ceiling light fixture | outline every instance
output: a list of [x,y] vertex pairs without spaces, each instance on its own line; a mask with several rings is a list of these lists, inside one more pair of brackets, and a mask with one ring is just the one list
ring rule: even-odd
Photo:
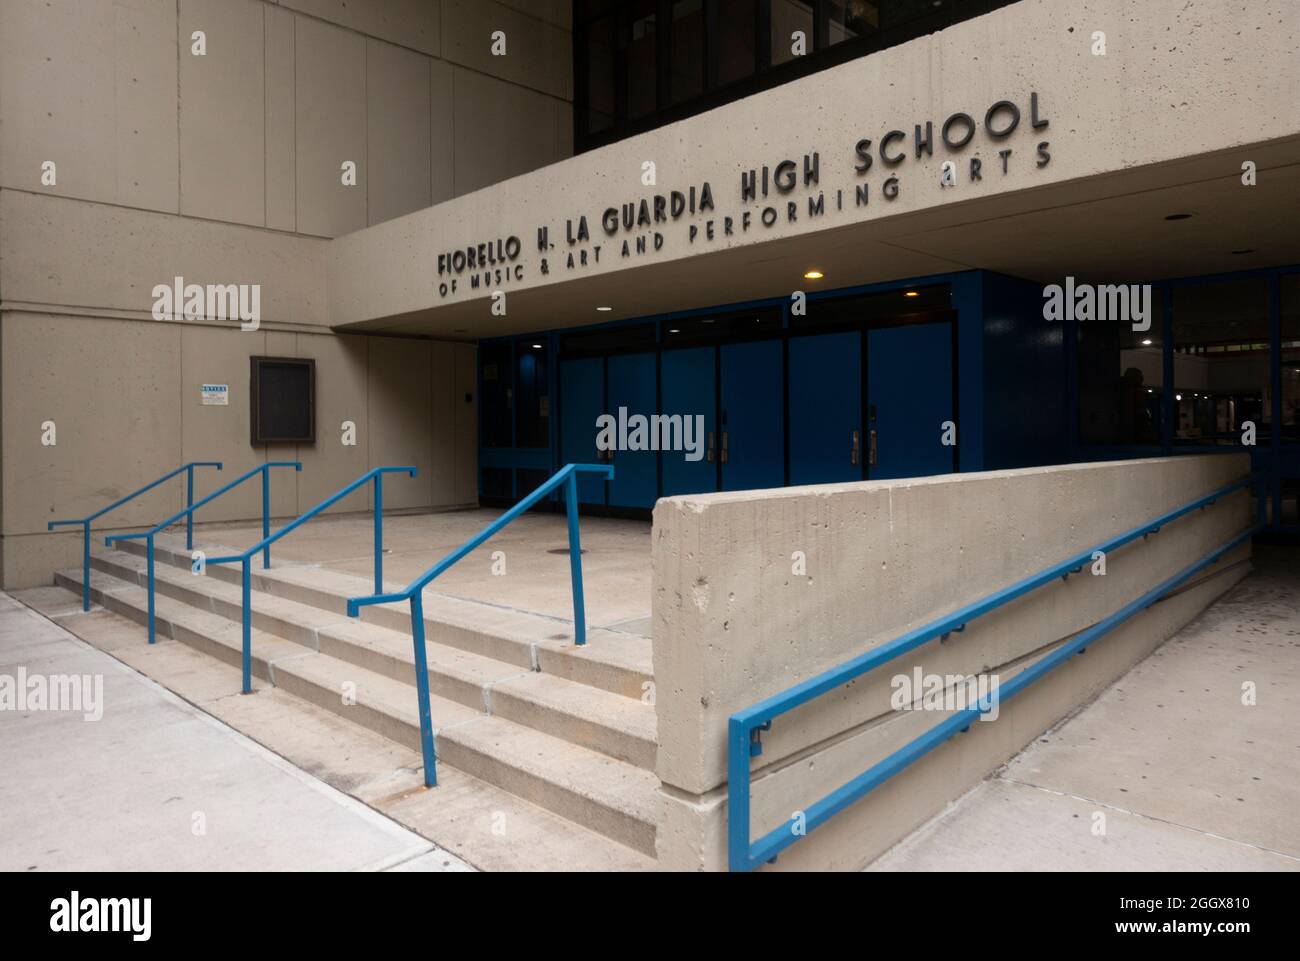
[[804,278],[810,280],[819,280],[824,278],[824,273],[817,269],[811,269],[804,273]]
[[1167,221],[1176,221],[1190,219],[1193,215],[1190,213],[1177,213],[1173,214],[1167,215],[1163,218]]
[[596,310],[600,312],[607,312],[612,311],[613,308],[609,306],[597,306]]
[[917,297],[921,295],[916,291],[906,291],[905,294],[906,297]]

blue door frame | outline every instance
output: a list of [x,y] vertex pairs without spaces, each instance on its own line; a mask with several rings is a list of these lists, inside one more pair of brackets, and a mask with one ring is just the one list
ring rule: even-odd
[[[998,276],[976,269],[808,294],[809,301],[883,292],[896,289],[943,283],[951,285],[953,309],[958,313],[953,342],[958,362],[953,407],[960,412],[956,470],[969,471],[986,469],[986,435],[1005,428],[985,423],[986,391],[995,388],[985,379],[985,279]],[[781,337],[787,340],[792,333],[788,300],[781,298],[702,308],[649,318],[644,317],[500,339],[521,341],[545,338],[552,367],[551,390],[558,396],[558,416],[551,416],[551,450],[486,448],[480,450],[480,468],[553,469],[564,461],[564,390],[560,344],[564,334],[654,323],[656,348],[663,358],[672,352],[662,333],[675,321],[730,310],[777,306],[783,314]],[[1063,327],[1061,354],[1062,418],[1065,435],[1061,460],[1071,462],[1197,453],[1223,453],[1225,447],[1174,444],[1169,425],[1173,425],[1173,391],[1163,396],[1165,434],[1158,445],[1103,448],[1081,446],[1078,436],[1077,322],[1065,321]],[[1281,277],[1300,272],[1300,265],[1194,277],[1168,278],[1152,283],[1167,290],[1189,285],[1260,276],[1269,278],[1272,423],[1281,424]],[[1268,445],[1251,450],[1254,468],[1270,474],[1272,529],[1300,533],[1297,526],[1280,526],[1283,477],[1300,477],[1300,444],[1283,444],[1281,429],[1273,430]],[[1166,296],[1163,329],[1165,383],[1173,384],[1172,298]],[[667,477],[659,476],[656,490],[661,496],[678,492],[680,472],[670,467]],[[663,382],[661,372],[659,383],[665,401],[681,392]],[[694,469],[706,491],[710,488],[708,467]],[[713,390],[724,389],[715,367]],[[593,494],[592,504],[603,504],[604,493]],[[527,493],[515,485],[514,498]],[[718,354],[717,344],[703,349]],[[714,432],[720,435],[722,426],[713,424]],[[695,385],[707,393],[709,384]],[[788,434],[788,418],[782,427]]]

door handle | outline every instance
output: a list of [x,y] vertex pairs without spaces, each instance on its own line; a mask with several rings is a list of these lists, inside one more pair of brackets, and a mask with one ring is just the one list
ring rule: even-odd
[[860,449],[860,432],[854,429],[851,433],[851,451],[850,460],[852,465],[856,465],[859,463]]
[[869,436],[869,466],[875,466],[878,462],[878,437],[876,429],[871,429]]
[[721,437],[721,450],[720,457],[721,463],[726,464],[729,458],[729,433],[723,430]]
[[715,432],[708,432],[707,439],[707,450],[706,459],[708,463],[712,463],[714,460],[715,446]]

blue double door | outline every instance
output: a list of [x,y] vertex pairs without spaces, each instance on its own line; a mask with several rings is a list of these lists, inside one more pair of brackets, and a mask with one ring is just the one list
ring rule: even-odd
[[[956,468],[955,447],[945,425],[954,422],[952,324],[947,321],[745,342],[563,359],[560,365],[560,462],[611,463],[616,471],[610,483],[587,475],[578,480],[581,503],[619,508],[650,508],[658,496],[947,473]],[[680,417],[684,449],[603,451],[596,448],[601,416]]]
[[956,470],[956,439],[953,382],[953,323],[943,321],[793,337],[789,339],[790,484],[797,485],[932,475]]

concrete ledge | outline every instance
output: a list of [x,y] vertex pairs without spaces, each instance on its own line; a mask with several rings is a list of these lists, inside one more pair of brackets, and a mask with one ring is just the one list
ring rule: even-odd
[[[725,868],[726,724],[730,714],[992,592],[1246,475],[1246,455],[1160,459],[667,499],[655,509],[654,653],[660,740],[658,763],[663,804],[658,854],[664,868]],[[943,719],[941,711],[894,711],[890,679],[903,674],[996,674],[1002,684],[1072,635],[1092,625],[1238,533],[1250,524],[1249,495],[1240,491],[1108,556],[1106,577],[1080,575],[1042,588],[972,623],[965,632],[929,644],[777,720],[752,765],[752,838],[765,833]],[[1060,717],[1093,697],[1248,572],[1249,544],[1227,556],[1197,584],[1137,616],[1007,704],[998,720],[973,726],[786,852],[777,867],[858,869],[972,785]]]

